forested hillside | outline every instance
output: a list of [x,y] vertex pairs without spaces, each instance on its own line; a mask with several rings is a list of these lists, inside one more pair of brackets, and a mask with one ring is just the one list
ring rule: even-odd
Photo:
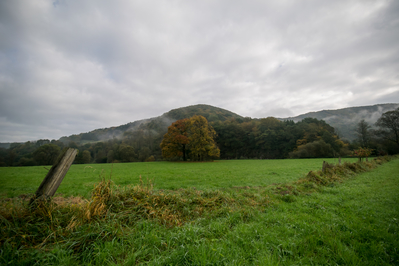
[[162,159],[160,145],[163,137],[171,123],[180,119],[189,118],[196,114],[203,116],[210,122],[221,121],[225,121],[228,119],[242,119],[242,117],[230,111],[208,105],[197,105],[174,109],[158,117],[141,120],[115,127],[99,129],[84,133],[63,137],[58,140],[51,140],[44,139],[32,142],[18,143],[13,143],[9,145],[9,149],[0,148],[0,165],[4,166],[11,165],[26,165],[51,164],[63,147],[72,147],[80,150],[75,163],[87,163],[91,162],[100,163],[158,160]]
[[[349,155],[351,150],[362,145],[358,143],[351,144],[339,135],[358,136],[355,129],[360,119],[377,120],[385,110],[389,110],[398,104],[366,106],[311,113],[289,119],[279,119],[271,117],[259,119],[245,118],[229,111],[208,105],[197,105],[174,109],[158,117],[144,120],[137,121],[116,127],[100,129],[51,141],[46,139],[21,143],[11,143],[8,149],[0,147],[0,166],[23,166],[52,164],[63,147],[72,147],[80,150],[74,163],[104,163],[163,160],[160,145],[169,126],[175,121],[197,115],[205,117],[216,132],[216,144],[220,150],[220,159],[256,158],[261,159],[292,158],[335,157]],[[397,148],[393,149],[392,141],[377,138],[370,142],[374,154],[396,153]],[[332,121],[345,129],[336,130],[328,121]]]
[[116,127],[98,129],[85,133],[60,138],[60,141],[66,144],[72,141],[76,143],[84,144],[90,142],[103,141],[113,139],[122,139],[126,134],[130,135],[136,131],[151,130],[152,134],[162,134],[166,133],[168,127],[171,123],[184,118],[189,118],[195,115],[200,115],[205,117],[209,122],[220,121],[224,121],[230,118],[242,118],[242,117],[234,113],[224,109],[208,105],[201,104],[197,105],[184,107],[171,110],[158,117],[140,120]]
[[318,119],[323,120],[333,127],[343,140],[344,139],[351,141],[355,140],[356,136],[355,129],[357,124],[362,120],[364,120],[372,126],[381,116],[384,112],[391,111],[399,107],[399,104],[395,103],[390,104],[381,104],[370,106],[353,107],[334,110],[324,110],[316,112],[311,112],[297,116],[293,117],[283,118],[280,120],[291,120],[297,122],[309,117]]
[[[234,119],[223,122],[217,122],[212,125],[217,133],[216,143],[217,142],[221,151],[221,157],[226,159],[241,158],[252,158],[267,159],[286,158],[291,157],[295,158],[300,157],[312,158],[321,157],[335,157],[347,155],[347,144],[343,143],[334,132],[334,128],[323,121],[312,118],[307,118],[297,123],[290,121],[281,121],[272,117],[260,119],[252,119],[248,118],[242,119]],[[295,151],[300,147],[304,147],[307,154],[299,154]],[[313,147],[308,145],[312,143]]]

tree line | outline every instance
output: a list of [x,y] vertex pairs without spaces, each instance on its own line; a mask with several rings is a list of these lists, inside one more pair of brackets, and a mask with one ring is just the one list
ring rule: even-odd
[[[374,155],[392,154],[399,153],[399,109],[384,113],[378,120],[374,127],[363,120],[358,123],[355,130],[359,138],[351,143],[341,140],[333,128],[324,121],[313,118],[306,118],[299,122],[287,121],[281,121],[272,117],[259,119],[232,117],[224,121],[216,121],[209,123],[201,116],[178,120],[168,127],[180,130],[182,126],[186,127],[185,133],[180,132],[180,143],[168,143],[166,139],[177,132],[168,133],[169,129],[160,126],[154,122],[142,126],[137,130],[124,132],[122,137],[108,140],[83,143],[71,141],[51,140],[46,139],[21,143],[12,143],[8,149],[0,148],[0,166],[18,166],[51,165],[64,147],[77,148],[79,152],[74,163],[80,164],[87,163],[103,163],[138,162],[168,159],[177,159],[204,160],[217,158],[224,159],[254,159],[309,158],[349,156],[352,151],[360,147],[372,149]],[[176,153],[173,149],[173,145],[178,145],[180,150]],[[193,127],[194,123],[198,123],[198,128]]]
[[78,154],[74,162],[76,164],[99,163],[137,162],[161,160],[161,151],[159,145],[163,137],[148,130],[136,130],[138,131],[125,132],[122,138],[115,138],[105,141],[100,141],[82,144],[72,141],[66,143],[58,140],[51,140],[45,139],[34,142],[30,141],[23,143],[12,143],[8,149],[0,148],[0,166],[22,166],[45,165],[49,165],[53,164],[63,148],[68,147],[74,148],[79,150]]
[[348,145],[339,139],[333,128],[322,120],[318,120],[314,118],[306,118],[299,122],[295,123],[292,121],[281,121],[272,117],[260,119],[251,119],[247,118],[230,120],[223,123],[216,123],[213,125],[218,135],[216,140],[221,151],[221,158],[226,159],[256,158],[261,159],[300,158],[331,157],[338,156],[344,156]]

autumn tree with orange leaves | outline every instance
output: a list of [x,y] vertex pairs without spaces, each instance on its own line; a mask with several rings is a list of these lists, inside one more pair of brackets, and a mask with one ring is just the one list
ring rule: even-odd
[[215,142],[216,133],[212,127],[208,123],[205,117],[201,116],[193,116],[192,118],[179,120],[173,123],[168,127],[168,131],[165,135],[161,143],[162,155],[165,158],[182,158],[185,162],[187,159],[187,154],[191,160],[198,161],[203,161],[219,157],[220,155],[220,151]]
[[186,161],[186,145],[190,142],[188,136],[187,137],[188,131],[187,133],[190,122],[190,119],[183,119],[175,122],[170,126],[168,127],[168,131],[165,135],[160,145],[162,150],[162,156],[165,158],[183,157],[183,160]]

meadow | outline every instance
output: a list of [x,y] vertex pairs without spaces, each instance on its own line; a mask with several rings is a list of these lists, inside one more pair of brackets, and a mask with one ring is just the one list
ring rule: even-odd
[[[183,188],[212,189],[248,186],[266,186],[276,183],[282,183],[296,180],[303,176],[310,171],[320,169],[324,160],[331,163],[337,163],[338,159],[295,159],[273,160],[230,160],[200,163],[160,162],[132,163],[106,164],[90,164],[72,165],[56,193],[65,197],[76,196],[89,197],[94,185],[104,177],[111,180],[117,185],[124,186],[138,183],[141,175],[143,180],[152,179],[155,189],[179,189]],[[41,183],[51,166],[34,166],[32,167],[0,167],[0,198],[8,197],[10,198],[25,194],[33,194]],[[341,161],[355,162],[357,158],[345,158]]]
[[[152,169],[143,174],[147,166],[164,165],[164,176],[172,178],[178,172],[181,176],[173,180],[185,187],[171,190],[173,181],[149,183],[139,181],[136,175],[130,179],[135,185],[121,187],[104,179],[96,185],[86,203],[57,205],[51,203],[38,206],[33,210],[18,198],[0,201],[0,227],[2,231],[0,239],[0,264],[5,265],[399,265],[399,174],[399,160],[380,159],[367,163],[346,163],[341,166],[329,166],[324,174],[316,170],[321,168],[322,160],[298,160],[266,161],[231,161],[212,163],[183,164],[173,163],[137,164],[140,171],[133,174],[151,178]],[[205,169],[231,163],[234,175],[230,179],[221,174],[209,180],[214,182],[208,187],[206,182],[193,186],[193,180],[184,181],[182,176],[192,177],[195,171],[205,171],[203,177],[211,174]],[[112,171],[113,178],[124,166],[119,169],[114,165]],[[99,179],[97,171],[92,170],[93,177]],[[267,179],[260,186],[256,181]],[[77,172],[89,170],[77,167]],[[110,169],[103,169],[109,177]],[[253,170],[258,166],[262,170]],[[120,182],[125,182],[121,175]],[[89,182],[84,179],[81,184]]]

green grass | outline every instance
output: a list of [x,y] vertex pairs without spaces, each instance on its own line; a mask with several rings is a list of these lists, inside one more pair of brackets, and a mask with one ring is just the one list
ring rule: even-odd
[[[296,180],[312,170],[320,170],[323,160],[336,163],[338,159],[286,159],[282,160],[234,160],[198,163],[161,162],[106,164],[72,165],[56,193],[66,196],[78,196],[89,197],[94,185],[101,180],[101,176],[110,177],[116,185],[125,186],[131,184],[138,184],[140,175],[145,179],[152,179],[156,189],[177,189],[184,188],[211,189],[248,186],[266,186],[275,183],[283,183]],[[41,183],[51,166],[37,166],[33,167],[0,167],[0,197],[14,197],[24,194],[33,194]],[[353,162],[358,159],[352,158],[341,160]]]
[[[267,187],[214,189],[206,188],[200,191],[191,188],[172,191],[152,191],[150,186],[140,185],[125,189],[114,188],[112,196],[105,181],[98,186],[91,204],[80,212],[78,206],[53,207],[49,206],[33,211],[26,210],[18,201],[2,204],[9,209],[1,211],[0,227],[2,231],[0,251],[0,264],[19,265],[234,265],[399,265],[399,160],[395,159],[369,171],[356,175],[351,174],[342,178],[342,182],[329,183],[321,187],[318,182],[306,189],[310,181],[295,182],[298,178],[292,178],[283,184]],[[298,191],[282,196],[275,187],[295,187]],[[102,201],[107,205],[98,216],[86,217],[88,210],[100,209]]]

